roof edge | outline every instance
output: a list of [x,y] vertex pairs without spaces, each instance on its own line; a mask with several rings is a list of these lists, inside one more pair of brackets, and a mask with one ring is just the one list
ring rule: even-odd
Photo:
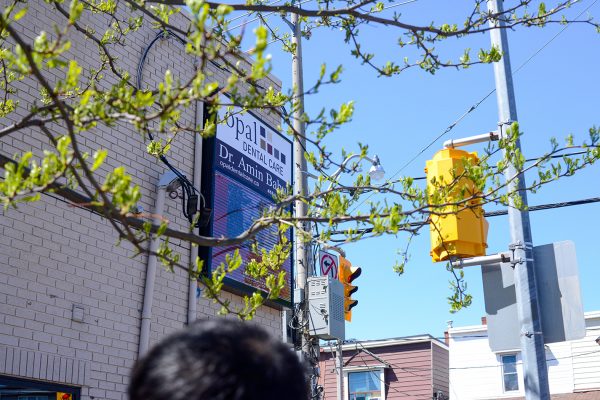
[[[453,328],[449,328],[448,331],[449,335],[455,334],[459,334],[477,332],[483,332],[487,331],[487,325],[472,325],[466,326]],[[587,321],[591,320],[600,319],[600,311],[592,311],[584,313],[584,319]],[[587,325],[586,328],[587,330]]]
[[[375,348],[399,345],[404,345],[429,342],[433,343],[445,349],[449,349],[446,345],[438,339],[428,334],[424,335],[411,336],[395,338],[361,341],[359,340],[348,343],[342,344],[342,350],[351,350],[363,348]],[[321,351],[326,352],[332,352],[331,348],[329,347],[322,346]]]

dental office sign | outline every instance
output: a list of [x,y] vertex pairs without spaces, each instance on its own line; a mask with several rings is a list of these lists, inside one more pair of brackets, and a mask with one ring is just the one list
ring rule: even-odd
[[[235,107],[229,116],[223,120],[224,109],[219,119],[224,121],[217,128],[212,157],[214,173],[212,180],[211,200],[213,211],[210,234],[215,237],[235,237],[249,228],[255,219],[260,217],[264,209],[275,204],[274,197],[278,189],[285,189],[292,186],[292,143],[282,135],[258,118],[247,112],[242,114],[240,108]],[[243,260],[242,267],[228,275],[226,281],[230,286],[247,291],[257,289],[267,290],[264,281],[255,279],[244,273],[245,265],[252,259],[259,258],[260,254],[253,252],[252,243],[246,243],[238,246],[212,248],[208,251],[209,267],[210,272],[224,262],[226,255],[238,249]],[[255,239],[259,247],[269,250],[280,241],[276,226],[259,232]],[[287,285],[281,292],[279,301],[287,305],[291,304],[292,280],[292,263],[289,257],[284,263],[282,268],[286,273]],[[290,230],[287,234],[290,244],[292,239]]]
[[234,112],[217,128],[216,143],[216,169],[222,169],[233,174],[251,188],[270,198],[274,196],[277,189],[283,189],[292,184],[292,143],[250,113],[241,114],[239,108],[234,108]]

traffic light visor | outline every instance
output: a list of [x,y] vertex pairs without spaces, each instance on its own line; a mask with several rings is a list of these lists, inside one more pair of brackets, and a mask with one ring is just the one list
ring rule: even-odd
[[349,272],[346,278],[346,282],[349,283],[350,283],[360,276],[362,272],[362,268],[355,266],[350,266],[348,270]]

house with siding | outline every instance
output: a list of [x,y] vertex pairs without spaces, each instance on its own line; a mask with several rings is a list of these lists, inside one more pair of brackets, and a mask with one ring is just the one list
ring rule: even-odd
[[[196,282],[190,280],[187,271],[157,268],[152,292],[144,293],[149,279],[147,254],[136,255],[136,250],[124,241],[118,246],[118,234],[106,218],[69,201],[57,194],[46,193],[36,202],[0,211],[0,398],[49,400],[66,393],[68,399],[125,399],[130,369],[140,355],[141,327],[144,320],[149,323],[148,337],[151,345],[195,319],[217,318],[220,306],[197,294]],[[99,126],[80,134],[80,150],[91,152],[99,148],[108,150],[108,157],[99,170],[100,178],[116,167],[124,165],[142,192],[139,208],[151,212],[156,209],[158,181],[168,168],[146,152],[147,141],[128,125]],[[147,20],[140,29],[127,35],[125,42],[114,46],[116,68],[135,76],[140,72],[141,87],[154,88],[169,69],[175,80],[185,81],[196,72],[196,62],[179,41],[156,29]],[[31,41],[42,31],[53,32],[52,24],[64,25],[66,20],[53,6],[41,0],[33,0],[28,3],[28,13],[12,27],[27,41]],[[197,155],[199,136],[180,134],[172,143],[168,156],[170,163],[190,179],[201,167]],[[38,156],[49,146],[48,138],[36,128],[0,137],[0,155],[10,158],[15,154],[31,151]],[[0,128],[15,123],[27,115],[29,106],[39,99],[39,84],[32,78],[13,82],[19,94],[19,105],[14,112],[1,119]],[[70,30],[72,45],[64,57],[76,60],[86,70],[99,67],[101,61],[96,44]],[[283,307],[263,306],[253,320],[278,337],[282,336]],[[171,228],[186,231],[190,228],[180,201],[166,197],[163,216],[169,220]],[[112,21],[100,13],[83,12],[81,24],[98,32],[103,32]],[[182,109],[180,121],[187,126],[196,126],[201,122],[203,106]],[[182,260],[194,260],[193,248],[187,243],[172,239],[171,244]],[[229,74],[218,65],[209,63],[205,71],[212,79],[225,82]],[[223,300],[242,306],[243,298],[232,291],[223,293]],[[184,13],[171,16],[171,23],[185,28],[189,21]],[[281,120],[274,114],[263,111],[259,117],[276,127]],[[138,16],[140,12],[130,10],[122,3],[118,3],[119,17]],[[270,76],[264,86],[280,87],[279,81]],[[153,305],[143,316],[144,303]],[[118,81],[114,76],[106,76],[109,83]]]
[[[358,341],[342,344],[343,360],[343,372],[344,400],[425,399],[448,399],[449,379],[448,371],[449,363],[448,347],[442,342],[429,335],[422,335],[378,340]],[[321,346],[319,385],[323,388],[323,400],[336,400],[339,381],[336,365],[336,346]]]
[[[487,329],[484,318],[481,325],[449,328],[447,334],[450,353],[450,400],[524,399],[523,365],[519,349],[494,353],[490,349],[488,342]],[[549,386],[552,399],[571,400],[600,400],[600,312],[585,312],[586,334],[584,338],[577,340],[546,344],[546,356],[549,380]]]

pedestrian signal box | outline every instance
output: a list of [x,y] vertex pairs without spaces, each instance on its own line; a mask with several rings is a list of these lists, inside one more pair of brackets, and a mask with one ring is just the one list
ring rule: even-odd
[[431,255],[433,262],[445,261],[452,257],[463,258],[486,255],[488,224],[484,217],[484,211],[481,205],[483,199],[474,197],[482,191],[465,173],[467,165],[471,168],[477,166],[479,160],[476,153],[452,148],[445,148],[434,155],[433,159],[427,161],[425,170],[427,175],[427,191],[431,214],[429,218],[431,239]]

